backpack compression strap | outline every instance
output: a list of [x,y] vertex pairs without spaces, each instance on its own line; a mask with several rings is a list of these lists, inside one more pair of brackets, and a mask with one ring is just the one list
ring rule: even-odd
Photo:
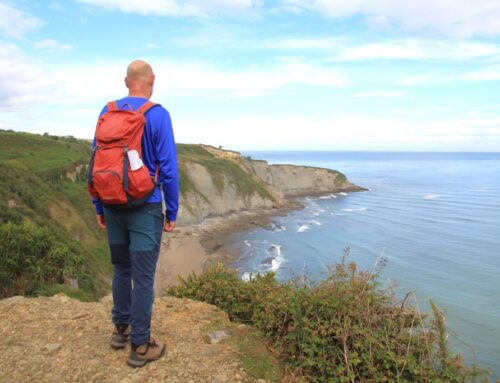
[[156,105],[159,105],[151,101],[147,101],[140,107],[135,111],[138,113],[140,113],[144,115],[147,111]]
[[[146,112],[153,107],[158,104],[155,103],[150,101],[147,101],[147,102],[137,109],[136,112],[145,115]],[[118,106],[117,101],[112,101],[107,103],[107,111],[115,111],[119,109]],[[125,104],[127,105],[131,108],[129,104]]]
[[118,108],[117,101],[112,101],[107,103],[107,109],[108,113],[109,111],[113,111],[118,110]]

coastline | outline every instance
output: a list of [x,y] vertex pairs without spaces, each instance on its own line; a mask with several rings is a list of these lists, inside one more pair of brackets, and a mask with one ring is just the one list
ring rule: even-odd
[[155,294],[161,294],[169,286],[179,283],[179,276],[186,277],[193,272],[197,275],[203,272],[206,266],[211,263],[221,262],[227,266],[237,259],[240,255],[231,245],[229,239],[232,235],[246,231],[252,228],[269,228],[273,221],[273,217],[288,215],[290,211],[303,209],[304,205],[299,200],[300,198],[321,196],[345,191],[350,193],[368,190],[358,186],[348,190],[338,190],[327,192],[310,192],[291,195],[285,197],[283,206],[266,209],[248,210],[221,216],[207,218],[200,223],[178,227],[173,233],[163,233],[162,243],[155,278]]
[[297,193],[291,193],[283,197],[283,204],[279,207],[251,210],[245,210],[229,214],[207,218],[199,223],[176,227],[174,233],[164,233],[156,270],[154,289],[156,294],[162,294],[168,287],[179,283],[179,276],[185,278],[191,273],[200,274],[209,263],[221,262],[227,265],[236,260],[241,255],[232,246],[231,237],[235,234],[243,232],[252,228],[271,228],[274,217],[287,215],[290,211],[303,209],[304,205],[299,200],[300,198],[315,197],[343,192],[359,192],[368,190],[355,184],[350,187],[327,191],[319,191],[310,189]]
[[177,284],[179,280],[178,276],[186,277],[193,272],[198,275],[211,263],[221,262],[228,265],[241,255],[230,247],[229,237],[235,234],[240,233],[255,227],[266,228],[272,223],[274,217],[287,215],[291,211],[305,208],[295,196],[286,199],[283,207],[268,209],[261,209],[253,211],[244,211],[227,215],[209,218],[198,224],[179,227],[172,233],[164,233],[158,263],[155,279],[155,294],[161,294],[168,286]]

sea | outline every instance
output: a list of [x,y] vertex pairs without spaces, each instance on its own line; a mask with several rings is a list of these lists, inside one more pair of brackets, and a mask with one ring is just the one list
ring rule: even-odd
[[461,353],[468,363],[476,363],[492,370],[492,381],[500,378],[500,153],[375,152],[337,152],[243,151],[243,155],[277,164],[307,165],[337,170],[345,174],[351,182],[369,190],[365,192],[336,193],[323,196],[300,198],[305,208],[289,212],[286,216],[275,216],[270,228],[260,228],[236,234],[231,238],[232,245],[241,255],[232,265],[245,280],[253,273],[275,271],[278,280],[286,280],[306,273],[312,280],[322,280],[329,267],[340,260],[345,248],[349,248],[348,260],[356,262],[361,269],[371,270],[385,260],[387,264],[381,269],[379,281],[383,286],[395,286],[397,296],[401,298],[410,292],[422,311],[429,311],[429,299],[433,300],[444,313],[450,334],[449,340],[453,351]]

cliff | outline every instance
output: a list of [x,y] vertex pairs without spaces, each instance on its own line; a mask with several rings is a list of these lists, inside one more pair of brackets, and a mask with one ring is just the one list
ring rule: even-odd
[[305,166],[283,165],[269,165],[266,161],[249,159],[237,152],[219,149],[206,145],[195,146],[191,145],[178,145],[179,164],[183,185],[181,189],[181,210],[179,216],[179,223],[184,224],[200,223],[206,218],[251,210],[276,208],[284,206],[285,198],[310,195],[316,195],[346,191],[360,191],[364,189],[349,182],[343,174],[334,170]]
[[[109,277],[111,270],[105,232],[97,229],[95,213],[86,189],[86,172],[90,154],[90,142],[69,136],[63,137],[6,131],[0,131],[0,227],[5,236],[12,238],[14,234],[33,237],[33,242],[19,241],[28,247],[21,255],[14,244],[5,260],[0,259],[0,296],[65,293],[89,300],[102,296],[109,288]],[[211,146],[178,144],[177,148],[180,177],[180,210],[178,216],[178,227],[203,223],[212,228],[220,223],[208,218],[230,223],[230,230],[240,227],[242,214],[248,215],[255,212],[277,213],[283,211],[282,206],[288,206],[287,198],[300,195],[309,195],[362,189],[346,180],[343,174],[331,170],[301,166],[271,165],[264,161],[252,160],[237,152],[218,149]],[[63,266],[52,267],[45,261],[41,261],[40,250],[56,263],[55,254],[66,254]],[[26,261],[26,252],[31,252],[34,260],[38,259],[43,265],[39,268]],[[45,241],[51,244],[50,248],[38,249],[35,245]],[[15,270],[15,277],[4,270]],[[51,270],[49,279],[46,274],[47,268]],[[227,216],[233,216],[231,223]]]

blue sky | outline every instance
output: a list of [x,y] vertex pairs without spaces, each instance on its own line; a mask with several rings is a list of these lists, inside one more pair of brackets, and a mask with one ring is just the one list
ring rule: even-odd
[[105,102],[127,95],[123,80],[127,64],[137,57],[151,62],[157,78],[153,99],[170,110],[177,142],[206,143],[238,150],[429,150],[456,151],[500,151],[500,0],[415,0],[408,2],[397,0],[274,0],[151,0],[142,2],[125,0],[27,1],[0,0],[0,128],[89,138],[93,136],[97,114]]

